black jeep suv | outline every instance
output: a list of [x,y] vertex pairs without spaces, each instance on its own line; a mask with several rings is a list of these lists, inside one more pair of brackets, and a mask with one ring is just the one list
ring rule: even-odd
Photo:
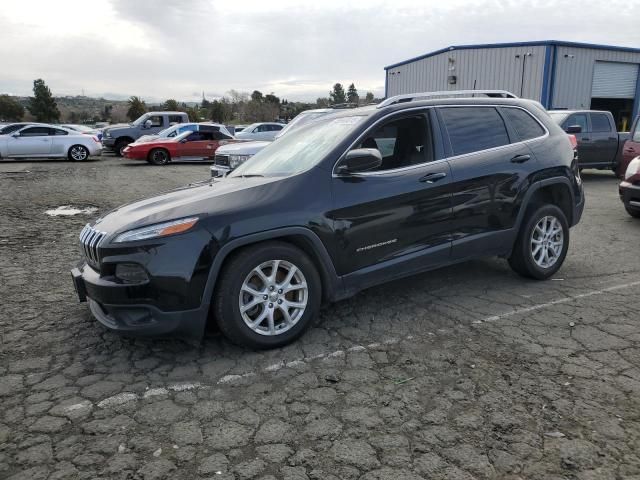
[[122,206],[85,227],[80,236],[85,258],[72,274],[80,300],[88,299],[92,314],[107,327],[124,333],[161,334],[201,338],[208,318],[214,318],[222,332],[234,342],[254,348],[270,348],[290,343],[311,324],[322,302],[342,299],[373,285],[477,257],[492,255],[505,256],[516,273],[541,280],[554,275],[565,259],[569,242],[569,228],[579,222],[585,201],[575,153],[566,134],[537,102],[518,99],[505,92],[473,92],[462,98],[440,93],[393,97],[378,105],[330,114],[274,142],[223,179],[204,182]]

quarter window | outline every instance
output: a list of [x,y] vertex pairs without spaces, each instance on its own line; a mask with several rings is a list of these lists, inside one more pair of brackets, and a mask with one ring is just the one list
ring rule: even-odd
[[565,130],[571,126],[581,126],[581,134],[589,131],[587,118],[586,114],[572,114],[567,120],[564,125]]
[[68,132],[64,130],[58,129],[52,129],[54,128],[50,129],[50,135],[59,136],[68,135]]
[[171,115],[168,117],[170,125],[172,123],[182,123],[183,117],[181,116],[175,115]]
[[510,142],[504,122],[494,107],[446,107],[440,109],[449,137],[454,155],[460,155],[510,144]]
[[591,113],[592,132],[610,132],[612,129],[610,124],[609,119],[606,114],[598,113]]
[[381,166],[376,170],[381,171],[399,168],[428,162],[433,160],[433,145],[427,120],[424,115],[417,115],[412,117],[397,119],[386,123],[377,128],[365,137],[363,141],[354,148],[375,148],[379,150],[383,159]]
[[501,110],[507,120],[516,131],[521,141],[524,141],[543,136],[546,132],[542,127],[530,114],[519,108],[502,108]]

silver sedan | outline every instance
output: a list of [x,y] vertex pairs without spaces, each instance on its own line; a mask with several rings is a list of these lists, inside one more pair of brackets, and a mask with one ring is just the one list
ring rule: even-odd
[[92,155],[99,155],[102,150],[102,145],[98,138],[53,125],[38,124],[26,126],[9,134],[0,135],[0,158],[67,158],[72,161],[85,161]]

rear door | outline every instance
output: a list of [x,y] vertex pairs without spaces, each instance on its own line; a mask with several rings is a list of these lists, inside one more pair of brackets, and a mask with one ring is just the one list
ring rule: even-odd
[[351,278],[361,287],[368,284],[376,274],[384,271],[385,278],[391,279],[396,276],[448,262],[450,253],[451,194],[449,187],[451,176],[448,162],[435,153],[430,117],[428,110],[417,110],[390,117],[371,127],[353,148],[377,148],[383,156],[383,163],[377,170],[347,175],[333,174],[332,183],[334,209],[327,215],[333,219],[336,231],[339,275],[355,274]]
[[608,166],[613,165],[617,153],[618,145],[618,137],[615,125],[613,123],[613,119],[605,113],[592,112],[589,114],[591,122],[591,140],[593,147],[594,163],[604,166]]
[[22,129],[16,134],[8,135],[7,148],[9,156],[21,157],[30,156],[36,157],[41,156],[46,156],[50,154],[52,142],[52,138],[49,127],[35,126]]
[[[438,107],[438,112],[448,139],[449,159],[452,172],[452,259],[456,260],[479,255],[500,254],[508,250],[513,241],[513,228],[528,175],[536,161],[526,141],[522,141],[515,128],[516,120],[521,124],[522,138],[534,137],[527,141],[536,141],[546,135],[546,129],[525,110],[515,107],[504,107],[500,109],[490,106]],[[507,127],[505,118],[512,119]]]

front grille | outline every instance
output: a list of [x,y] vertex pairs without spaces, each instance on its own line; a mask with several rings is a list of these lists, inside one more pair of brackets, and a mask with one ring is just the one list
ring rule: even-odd
[[97,230],[87,224],[81,232],[79,236],[83,253],[88,263],[93,266],[98,266],[99,262],[98,249],[99,246],[106,236],[106,233]]
[[229,155],[218,155],[216,154],[214,158],[214,164],[224,166],[229,166]]

